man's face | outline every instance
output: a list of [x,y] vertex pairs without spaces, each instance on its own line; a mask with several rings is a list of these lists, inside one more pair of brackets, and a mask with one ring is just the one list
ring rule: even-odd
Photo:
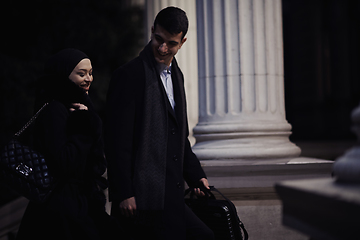
[[173,58],[186,40],[185,36],[182,40],[182,32],[178,34],[173,34],[173,35],[168,32],[162,27],[159,25],[157,25],[155,30],[153,26],[152,29],[152,34],[151,36],[153,53],[156,61],[160,63],[167,64],[165,65],[169,66]]

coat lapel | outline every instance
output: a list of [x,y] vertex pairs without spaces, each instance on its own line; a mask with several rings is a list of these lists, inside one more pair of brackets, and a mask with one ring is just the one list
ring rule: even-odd
[[[175,101],[175,110],[173,109],[167,96],[167,94],[160,77],[159,78],[159,83],[161,87],[163,95],[163,97],[165,101],[167,111],[169,114],[175,121],[177,124],[177,119],[175,111],[176,109],[176,98]],[[173,83],[174,86],[174,79],[172,79]],[[175,94],[175,89],[174,91],[174,96]]]
[[175,113],[178,124],[182,127],[184,126],[186,116],[185,95],[183,83],[183,77],[178,66],[175,58],[174,57],[172,64],[172,77],[174,94],[175,106]]

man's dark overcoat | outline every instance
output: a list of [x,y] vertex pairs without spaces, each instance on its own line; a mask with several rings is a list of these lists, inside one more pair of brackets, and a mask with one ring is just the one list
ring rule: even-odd
[[[175,103],[175,111],[171,106],[162,83],[151,48],[151,41],[143,50],[138,57],[116,70],[114,74],[109,87],[107,107],[107,118],[105,126],[106,136],[106,154],[108,162],[108,172],[110,201],[113,201],[113,212],[118,212],[119,203],[128,198],[135,196],[139,215],[137,216],[146,224],[151,224],[164,227],[166,232],[172,233],[173,238],[185,239],[184,206],[184,179],[189,186],[198,186],[200,179],[206,177],[196,156],[192,151],[188,138],[188,128],[183,75],[174,57],[171,72],[173,84]],[[160,218],[153,217],[160,211]]]

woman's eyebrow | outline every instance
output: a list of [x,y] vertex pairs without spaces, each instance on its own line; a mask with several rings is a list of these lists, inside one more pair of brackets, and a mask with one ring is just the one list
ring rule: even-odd
[[90,71],[93,69],[91,68],[90,70],[84,69],[80,69],[77,71],[86,71],[84,72]]

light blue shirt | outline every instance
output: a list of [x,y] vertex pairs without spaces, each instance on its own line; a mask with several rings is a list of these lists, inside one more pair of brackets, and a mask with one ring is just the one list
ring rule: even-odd
[[175,104],[174,98],[173,85],[171,75],[171,63],[169,67],[164,64],[159,63],[158,66],[158,68],[160,73],[160,77],[161,79],[166,92],[167,96],[172,107],[174,110]]

